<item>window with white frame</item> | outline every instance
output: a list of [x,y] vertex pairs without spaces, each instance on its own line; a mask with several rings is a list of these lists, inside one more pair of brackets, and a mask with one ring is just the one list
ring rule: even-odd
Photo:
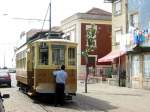
[[150,76],[150,55],[144,55],[144,76],[145,78],[149,78]]
[[115,35],[116,39],[115,37],[115,42],[118,46],[120,44],[122,31],[121,30],[117,30],[116,32],[115,30]]
[[138,17],[138,13],[134,13],[136,14],[131,14],[130,17],[130,25],[133,27],[138,28],[139,24],[138,26],[139,22]]
[[[96,35],[92,38],[95,38],[93,42],[92,41],[93,47],[94,47],[98,46],[96,44]],[[86,25],[86,31],[92,27],[92,25]],[[97,25],[95,25],[94,28],[97,32]],[[87,42],[87,47],[89,44],[87,40]]]
[[116,0],[118,1],[114,2],[114,15],[120,15],[121,13],[121,0]]
[[135,56],[132,57],[132,76],[138,76],[140,72],[140,57],[135,55]]

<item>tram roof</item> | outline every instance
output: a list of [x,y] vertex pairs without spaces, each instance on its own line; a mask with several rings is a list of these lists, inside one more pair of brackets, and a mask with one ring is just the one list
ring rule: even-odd
[[53,39],[47,38],[49,39],[42,38],[44,39],[39,39],[33,42],[62,42],[69,43],[78,44],[75,42],[73,42],[69,40],[65,39]]
[[29,37],[25,39],[24,43],[20,44],[21,45],[18,45],[17,49],[19,49],[23,47],[25,45],[30,44],[28,43],[42,42],[48,42],[46,41],[53,42],[58,42],[67,43],[78,44],[74,42],[72,42],[69,40],[65,39],[62,37],[63,33],[64,32],[58,31],[51,31],[50,35],[48,29],[47,31],[43,31],[37,32],[34,34],[29,38]]

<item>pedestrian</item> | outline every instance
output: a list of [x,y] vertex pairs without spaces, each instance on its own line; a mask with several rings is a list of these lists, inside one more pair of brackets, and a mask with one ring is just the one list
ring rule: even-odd
[[55,90],[55,106],[59,105],[57,104],[63,105],[64,103],[64,98],[65,94],[64,93],[66,80],[67,78],[67,72],[65,72],[65,65],[62,65],[60,70],[54,71],[53,75],[55,76],[56,85]]

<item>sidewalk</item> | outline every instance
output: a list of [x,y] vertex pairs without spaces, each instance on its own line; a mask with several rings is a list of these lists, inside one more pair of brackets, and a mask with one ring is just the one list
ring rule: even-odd
[[[84,93],[84,83],[82,83],[78,82],[78,91],[79,95],[84,96],[85,96],[84,102],[92,103],[91,104],[91,106],[95,106],[98,107],[105,112],[150,112],[150,91],[146,90],[123,87],[111,86],[107,84],[95,83],[97,84],[88,84],[88,93]],[[77,100],[80,100],[80,96],[79,99]]]

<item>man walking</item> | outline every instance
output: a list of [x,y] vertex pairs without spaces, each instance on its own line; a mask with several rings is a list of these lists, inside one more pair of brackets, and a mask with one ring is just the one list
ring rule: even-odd
[[61,68],[61,70],[55,71],[54,74],[56,82],[55,95],[55,106],[59,105],[57,104],[63,105],[64,103],[64,95],[65,85],[67,77],[67,73],[65,71],[65,65],[62,65]]

